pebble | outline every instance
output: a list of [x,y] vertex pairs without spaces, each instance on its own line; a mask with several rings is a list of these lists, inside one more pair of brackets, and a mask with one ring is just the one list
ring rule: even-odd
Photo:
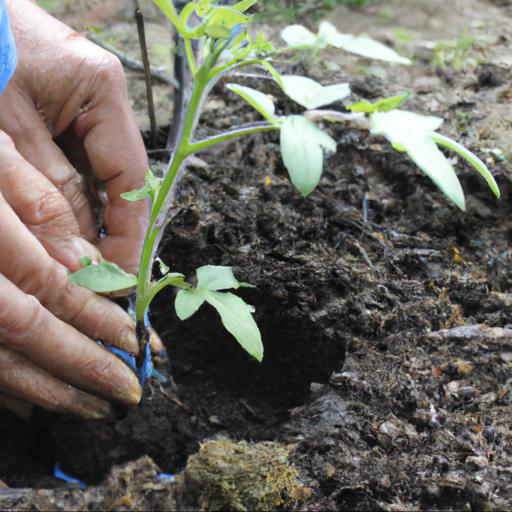
[[487,468],[489,464],[489,462],[487,458],[483,456],[468,456],[465,461],[467,465],[475,469],[480,470]]

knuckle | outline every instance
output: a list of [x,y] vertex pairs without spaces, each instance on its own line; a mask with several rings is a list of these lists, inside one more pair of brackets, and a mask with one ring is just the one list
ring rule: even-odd
[[[41,326],[43,319],[43,309],[40,303],[34,295],[24,295],[16,301],[15,309],[9,300],[0,300],[0,333],[10,341],[10,345],[15,347],[19,344],[22,344],[25,339],[29,339]],[[3,308],[2,302],[7,302]]]
[[123,67],[118,57],[108,52],[104,51],[96,64],[97,68],[96,70],[97,78],[100,82],[104,82],[116,85],[118,86],[126,83],[126,79]]
[[58,305],[59,309],[65,306],[69,299],[70,294],[69,285],[73,284],[68,278],[65,268],[58,264],[52,263],[41,273],[43,277],[33,281],[32,289],[27,291],[39,299],[43,304],[50,303]]
[[66,221],[73,218],[73,214],[71,208],[63,196],[58,189],[49,189],[42,192],[35,200],[26,202],[22,207],[22,216],[25,223],[36,226],[51,223],[57,219],[62,219]]

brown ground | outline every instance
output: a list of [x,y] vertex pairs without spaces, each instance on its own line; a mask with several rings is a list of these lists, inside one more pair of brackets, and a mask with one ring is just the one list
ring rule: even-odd
[[[162,296],[153,309],[153,322],[168,343],[170,369],[177,386],[153,384],[143,405],[115,421],[93,423],[41,414],[29,425],[4,415],[0,422],[0,477],[10,488],[0,491],[0,509],[51,509],[154,510],[198,507],[214,509],[401,510],[511,510],[512,404],[512,330],[508,325],[512,305],[510,165],[498,155],[511,156],[512,53],[511,3],[485,0],[387,0],[359,10],[340,8],[327,16],[344,32],[368,32],[417,58],[412,68],[388,68],[332,51],[322,60],[285,65],[327,82],[348,78],[356,95],[372,99],[408,89],[415,93],[408,108],[445,117],[444,132],[460,139],[490,163],[504,194],[498,203],[469,169],[459,168],[469,207],[466,213],[456,211],[433,185],[405,158],[363,132],[342,127],[331,130],[338,143],[338,155],[329,159],[320,187],[305,201],[288,184],[274,136],[256,137],[203,156],[209,167],[192,169],[182,183],[176,214],[161,253],[174,269],[188,274],[205,263],[234,265],[238,276],[258,286],[245,292],[247,300],[256,305],[267,353],[263,365],[252,363],[220,328],[217,318],[206,309],[194,320],[181,324],[167,308],[173,295]],[[217,129],[252,116],[220,87],[215,90],[204,120],[204,130]],[[463,33],[475,42],[460,62],[435,70],[433,55],[423,42],[457,38]],[[120,6],[117,23],[104,32],[136,56],[135,34]],[[67,489],[50,476],[55,459],[68,472],[96,485],[84,492]],[[142,122],[144,115],[140,75],[130,74],[132,97]],[[173,484],[158,479],[152,460],[167,472],[182,472],[191,454],[185,475]],[[152,17],[153,54],[166,55],[159,47],[167,33]],[[158,104],[165,104],[160,125],[170,117],[169,89],[159,85]],[[197,455],[199,443],[218,438],[267,444],[209,444]],[[77,22],[76,11],[62,11],[65,18]],[[292,106],[280,97],[279,108],[286,113]],[[365,196],[368,202],[368,218],[362,216]]]

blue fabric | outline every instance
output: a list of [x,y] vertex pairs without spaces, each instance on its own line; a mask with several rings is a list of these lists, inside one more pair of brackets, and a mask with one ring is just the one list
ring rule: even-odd
[[0,94],[2,93],[13,74],[17,63],[17,56],[14,38],[11,30],[7,11],[5,7],[4,0],[0,0]]

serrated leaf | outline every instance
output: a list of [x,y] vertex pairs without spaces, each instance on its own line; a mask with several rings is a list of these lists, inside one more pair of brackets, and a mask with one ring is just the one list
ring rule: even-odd
[[205,28],[205,34],[213,38],[229,38],[232,34],[232,29],[237,25],[242,25],[248,23],[251,18],[243,14],[238,10],[228,7],[216,7],[208,14],[208,21]]
[[409,97],[409,93],[406,93],[388,98],[381,99],[373,103],[365,100],[347,106],[348,109],[355,113],[389,112],[402,106]]
[[294,24],[286,27],[281,31],[280,35],[283,40],[291,47],[304,46],[309,46],[313,47],[317,44],[318,36],[303,26],[302,25]]
[[261,362],[263,358],[263,354],[264,350],[259,329],[252,315],[255,308],[247,304],[239,297],[229,292],[209,291],[204,292],[206,300],[210,305],[216,309],[226,330],[231,333],[243,348],[252,356]]
[[98,293],[105,293],[123,290],[131,288],[137,285],[137,276],[127,273],[114,263],[108,262],[103,262],[86,266],[69,276],[69,279],[80,286],[87,288]]
[[331,23],[324,21],[320,24],[318,38],[322,44],[328,44],[337,48],[372,59],[380,60],[392,63],[397,63],[407,65],[412,62],[408,59],[403,57],[387,46],[366,36],[355,36],[339,32]]
[[274,117],[275,109],[274,103],[271,97],[252,88],[235,84],[227,84],[226,87],[240,96],[244,99],[267,119],[272,123],[276,122]]
[[206,265],[201,267],[196,270],[197,280],[197,287],[209,290],[215,291],[229,289],[238,289],[241,285],[234,275],[231,267],[223,266]]
[[442,191],[461,209],[465,210],[465,200],[461,185],[452,166],[435,144],[431,137],[432,133],[442,124],[443,119],[430,116],[422,116],[414,113],[397,110],[385,113],[375,113],[370,116],[372,133],[383,135],[398,149],[406,152],[421,170],[427,174]]
[[331,137],[321,130],[312,122],[303,116],[291,116],[286,119],[281,128],[281,149],[284,163],[289,173],[291,181],[300,192],[305,196],[309,195],[319,183],[323,167],[323,149],[333,152],[336,150],[336,143]]
[[178,318],[183,321],[189,318],[195,314],[206,300],[204,290],[194,289],[196,290],[181,290],[177,293],[175,301],[175,308]]
[[350,89],[349,84],[343,83],[327,86],[323,86],[317,82],[307,77],[292,75],[285,75],[280,77],[284,86],[284,92],[292,99],[307,109],[313,109],[330,104],[343,99],[350,95]]

